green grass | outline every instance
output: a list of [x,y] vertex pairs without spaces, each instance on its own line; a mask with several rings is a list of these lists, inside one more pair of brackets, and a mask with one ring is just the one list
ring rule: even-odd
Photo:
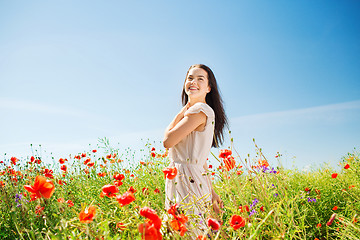
[[[109,159],[99,153],[93,153],[90,148],[85,157],[78,159],[68,157],[66,174],[62,173],[58,159],[51,166],[40,163],[29,163],[31,158],[21,159],[15,165],[11,164],[10,158],[5,157],[0,165],[2,185],[0,199],[0,239],[142,239],[137,226],[145,222],[145,218],[139,215],[139,209],[146,206],[156,210],[160,218],[168,213],[164,206],[164,175],[161,170],[168,164],[169,159],[163,155],[164,151],[155,151],[157,156],[151,157],[151,145],[145,145],[146,158],[136,160],[132,164],[128,163],[132,158],[131,152],[121,153],[119,149],[112,149],[107,141],[102,141],[109,154],[118,155]],[[258,166],[258,159],[266,159],[256,145],[257,154],[254,159],[241,159],[232,148],[237,165],[234,169],[227,172],[218,157],[220,169],[216,165],[209,171],[215,190],[224,202],[225,207],[221,216],[223,223],[219,231],[214,232],[209,229],[209,239],[357,239],[360,234],[359,222],[360,216],[360,169],[359,152],[349,153],[339,160],[340,168],[335,170],[326,165],[306,172],[295,169],[287,170],[277,166],[270,166],[265,170]],[[30,201],[30,193],[23,188],[24,185],[33,185],[36,175],[44,175],[44,168],[53,170],[55,191],[50,199],[43,198]],[[121,173],[126,176],[117,194],[123,194],[131,186],[137,190],[134,195],[136,200],[128,205],[121,207],[115,198],[100,197],[101,189],[105,184],[113,184],[114,173]],[[97,207],[95,219],[90,224],[80,223],[79,212],[90,204]],[[234,213],[247,219],[245,226],[235,231],[229,224],[229,220]],[[163,222],[161,230],[164,239],[185,239],[170,228]],[[56,200],[60,198],[73,201],[74,205],[70,208],[66,202],[61,203]],[[91,158],[91,162],[95,162],[94,167],[88,167],[83,163],[86,158]],[[334,221],[330,226],[326,225],[333,213],[337,213]],[[45,208],[41,213],[35,213],[38,205]],[[238,206],[248,206],[250,211],[241,211]],[[124,223],[125,229],[116,228],[118,223]],[[22,199],[16,201],[16,194],[22,194]],[[331,178],[334,172],[338,173],[337,178]],[[90,170],[87,175],[84,171],[85,167]],[[59,179],[67,184],[60,185]],[[107,173],[102,177],[97,173]],[[141,190],[148,187],[146,193]],[[344,169],[346,164],[351,167]],[[332,210],[336,205],[338,210]],[[161,191],[156,194],[155,189]],[[219,154],[214,152],[215,157]]]

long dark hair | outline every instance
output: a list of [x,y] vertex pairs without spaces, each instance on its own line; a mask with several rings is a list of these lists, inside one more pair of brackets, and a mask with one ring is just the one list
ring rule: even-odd
[[[202,64],[194,64],[187,70],[185,81],[191,68],[200,68],[206,71],[208,76],[208,83],[211,89],[210,93],[207,93],[205,101],[213,110],[215,114],[215,120],[214,137],[212,147],[218,147],[222,144],[224,139],[223,134],[224,127],[227,126],[228,128],[228,121],[224,110],[223,103],[217,84],[215,76],[211,69],[207,66]],[[188,101],[188,97],[183,88],[181,97],[183,106],[185,106]]]

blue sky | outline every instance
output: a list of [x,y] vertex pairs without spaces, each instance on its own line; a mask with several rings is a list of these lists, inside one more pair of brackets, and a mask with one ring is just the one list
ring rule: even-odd
[[[96,144],[98,137],[107,137],[122,150],[128,147],[139,150],[148,137],[160,149],[163,131],[181,107],[180,100],[181,87],[188,67],[195,63],[204,63],[213,69],[223,96],[235,147],[243,157],[248,153],[254,154],[253,137],[271,161],[278,150],[283,154],[283,164],[288,167],[294,165],[302,168],[314,164],[329,162],[335,165],[348,152],[360,147],[360,34],[359,17],[360,3],[356,1],[139,1],[64,1],[53,2],[32,1],[1,1],[0,9],[0,154],[23,156],[31,154],[30,143],[41,144],[47,152],[53,152],[56,157],[88,150],[88,144]],[[228,136],[223,148],[229,145]]]

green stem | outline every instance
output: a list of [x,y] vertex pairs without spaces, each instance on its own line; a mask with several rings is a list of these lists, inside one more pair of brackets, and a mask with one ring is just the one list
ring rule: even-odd
[[265,222],[270,216],[274,211],[274,210],[273,208],[261,222],[260,222],[255,231],[250,237],[249,240],[253,239],[259,230],[263,223],[264,224]]

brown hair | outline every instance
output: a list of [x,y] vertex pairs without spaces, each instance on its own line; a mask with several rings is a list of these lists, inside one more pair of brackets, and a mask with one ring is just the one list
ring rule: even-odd
[[[212,90],[208,93],[207,93],[205,101],[213,110],[215,114],[215,122],[214,137],[212,147],[219,147],[223,142],[224,137],[223,136],[223,131],[225,126],[229,127],[228,126],[228,121],[224,110],[223,103],[214,73],[212,71],[208,66],[201,64],[194,64],[187,70],[185,81],[191,68],[200,68],[206,71],[208,75],[208,84]],[[183,107],[188,103],[188,97],[183,88],[181,96]]]

